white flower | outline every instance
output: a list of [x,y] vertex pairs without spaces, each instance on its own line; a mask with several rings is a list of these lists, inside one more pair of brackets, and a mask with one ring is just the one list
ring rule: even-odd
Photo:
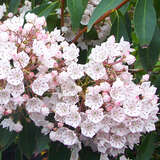
[[74,145],[78,140],[76,134],[72,131],[66,128],[62,127],[63,128],[59,128],[56,132],[51,131],[49,136],[52,141],[56,141],[57,140],[64,144],[65,145]]
[[23,83],[19,83],[21,84],[14,86],[16,85],[12,85],[8,83],[7,82],[6,90],[8,90],[13,97],[18,97],[19,96],[23,93],[24,93],[25,90],[24,85]]
[[86,94],[85,105],[89,107],[94,110],[95,109],[97,109],[101,107],[103,103],[103,99],[101,95],[100,94],[94,95],[90,95]]
[[1,30],[0,35],[0,41],[7,42],[9,38],[9,36],[8,32],[2,32]]
[[[19,63],[20,67],[25,68],[28,64],[30,59],[28,55],[28,54],[23,51],[17,54],[17,60],[18,58],[17,62]],[[16,67],[16,66],[15,65],[15,67]]]
[[92,78],[94,80],[102,79],[106,74],[106,71],[102,63],[97,63],[93,61],[88,61],[90,62],[86,64],[85,70],[86,74]]
[[36,112],[40,113],[41,112],[41,108],[42,108],[44,104],[43,101],[42,101],[38,98],[32,98],[30,99],[29,99],[26,105],[26,109],[29,113],[32,112]]
[[72,44],[63,48],[63,55],[62,55],[65,60],[70,61],[77,59],[77,58],[79,55],[79,49],[75,46],[76,45],[72,43]]
[[61,85],[62,92],[64,97],[65,96],[76,96],[78,92],[81,92],[82,90],[82,88],[80,86],[76,85],[76,83],[74,81],[70,80],[65,82]]
[[144,126],[147,132],[155,131],[156,129],[155,124],[151,122],[145,123],[145,126]]
[[141,111],[141,105],[136,103],[135,101],[131,101],[133,102],[126,103],[123,105],[123,109],[125,114],[132,117],[136,117],[140,115]]
[[64,39],[65,38],[61,36],[61,34],[60,29],[59,31],[56,27],[54,30],[54,31],[51,32],[50,35],[53,40],[58,42],[62,42]]
[[33,43],[33,52],[36,56],[41,57],[39,56],[43,56],[48,52],[47,47],[46,47],[44,42],[42,41],[38,41],[35,39]]
[[40,77],[35,80],[34,81],[32,84],[32,89],[34,93],[40,96],[42,96],[44,92],[46,92],[49,88],[47,81],[46,83],[47,79],[44,78],[46,77],[42,78]]
[[143,131],[144,127],[144,121],[143,120],[139,118],[134,118],[136,119],[132,119],[129,121],[129,125],[127,126],[130,130],[132,133],[141,132]]
[[15,44],[16,43],[10,42],[6,41],[8,42],[0,42],[0,58],[3,60],[11,60],[13,57],[12,56],[17,53],[17,48]]
[[136,60],[136,59],[132,54],[131,56],[130,54],[126,56],[125,60],[129,66],[130,65],[133,64]]
[[130,133],[129,129],[127,128],[126,127],[124,124],[121,124],[117,126],[113,126],[111,129],[111,132],[115,134],[116,135],[121,136],[125,136],[129,133]]
[[104,117],[103,113],[103,109],[98,109],[96,110],[88,110],[86,111],[87,115],[87,117],[91,122],[96,123],[100,122]]
[[64,139],[63,140],[63,144],[66,145],[74,145],[78,140],[76,134],[72,131],[68,129],[67,130],[67,131],[63,133]]
[[110,142],[111,146],[115,148],[120,149],[124,147],[126,142],[126,138],[124,137],[119,136],[115,135],[112,135],[110,138]]
[[98,131],[99,130],[98,126],[94,123],[87,120],[83,122],[82,121],[81,127],[81,131],[84,136],[92,138]]
[[31,23],[35,24],[34,23],[38,17],[33,13],[27,13],[25,17],[25,18],[27,22]]
[[81,117],[79,113],[77,112],[71,112],[70,114],[66,115],[64,121],[66,124],[71,126],[75,128],[78,127],[81,122]]
[[0,90],[0,104],[7,104],[10,100],[10,93],[6,90]]
[[15,124],[14,123],[12,119],[10,118],[7,119],[6,117],[2,122],[1,120],[0,126],[1,124],[3,128],[8,128],[10,130],[8,131],[13,131],[14,129]]
[[20,70],[22,69],[16,68],[12,69],[11,69],[8,74],[7,79],[8,83],[12,84],[13,85],[20,85],[18,84],[22,83],[23,79],[24,79],[23,72]]
[[0,19],[4,16],[4,12],[6,12],[6,6],[4,2],[3,5],[0,5]]
[[93,48],[89,57],[89,59],[94,61],[98,63],[102,63],[104,60],[108,58],[108,55],[107,48],[100,46],[95,46],[97,47]]
[[69,74],[72,79],[80,79],[83,75],[84,77],[84,69],[83,65],[75,63],[76,62],[72,62],[68,67],[67,69],[67,73]]
[[9,72],[11,68],[10,64],[8,60],[0,60],[0,79],[5,79],[7,77],[8,73]]
[[60,102],[61,103],[56,104],[56,108],[55,111],[58,115],[63,116],[64,116],[70,113],[70,109],[69,104],[64,103]]
[[111,118],[117,122],[119,122],[120,123],[124,121],[126,117],[124,113],[124,110],[120,107],[114,107],[111,111]]

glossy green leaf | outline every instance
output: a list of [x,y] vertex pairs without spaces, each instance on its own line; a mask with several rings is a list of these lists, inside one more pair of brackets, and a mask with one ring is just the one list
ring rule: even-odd
[[160,52],[160,29],[157,27],[159,26],[157,26],[152,40],[148,48],[139,48],[138,52],[139,54],[141,63],[143,67],[146,71],[151,71],[158,60],[158,59]]
[[139,148],[136,158],[136,160],[150,160],[151,157],[154,151],[155,145],[155,139],[156,137],[154,133],[152,133],[148,134],[143,140],[142,143]]
[[119,10],[123,16],[124,15],[125,15],[129,7],[130,2],[129,4],[129,2],[127,3],[120,8]]
[[88,31],[91,29],[96,20],[102,16],[103,14],[109,10],[116,8],[123,0],[101,0],[101,1],[94,11],[92,15],[88,24]]
[[0,127],[0,146],[1,150],[4,150],[5,149],[14,142],[17,134],[15,132],[11,132],[7,129]]
[[11,0],[9,4],[9,12],[11,12],[15,14],[16,12],[17,14],[18,8],[19,6],[21,1],[19,0]]
[[129,37],[128,35],[126,23],[125,18],[120,12],[117,12],[116,20],[115,18],[113,25],[112,23],[111,34],[112,34],[114,35],[117,41],[119,41],[123,36],[124,40],[125,40],[129,41]]
[[58,9],[59,3],[58,1],[54,1],[56,2],[48,3],[44,3],[38,7],[34,8],[31,12],[37,14],[39,16],[44,16],[46,19],[57,7]]
[[153,0],[137,0],[136,8],[134,14],[134,19],[135,31],[139,40],[141,46],[148,45],[149,45],[151,41],[155,30],[156,24],[156,14],[155,10],[153,6]]
[[88,4],[88,0],[67,0],[67,4],[71,18],[72,28],[75,32],[78,28],[79,28],[81,19],[87,4]]
[[23,121],[23,130],[20,132],[19,137],[19,147],[25,156],[26,156],[29,160],[32,155],[35,149],[36,145],[36,130],[37,130],[36,126],[32,123],[31,122],[29,123],[25,121]]
[[48,156],[48,160],[70,160],[71,153],[70,149],[67,148],[67,146],[65,146],[62,144],[58,142],[53,142],[55,143],[52,143],[50,147]]

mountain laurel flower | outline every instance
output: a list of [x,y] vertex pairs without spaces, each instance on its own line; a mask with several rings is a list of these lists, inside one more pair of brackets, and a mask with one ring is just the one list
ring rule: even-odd
[[[135,62],[135,58],[132,54],[133,50],[130,43],[121,38],[120,42],[116,42],[115,37],[111,36],[104,42],[92,48],[86,64],[81,64],[78,62],[80,49],[73,43],[69,44],[66,39],[62,36],[61,31],[56,28],[51,32],[46,31],[46,22],[44,17],[39,17],[33,13],[27,12],[31,6],[31,2],[27,2],[25,8],[21,9],[20,16],[14,16],[0,22],[0,115],[1,121],[0,125],[10,131],[20,132],[23,128],[21,122],[14,119],[14,115],[22,111],[31,119],[36,126],[41,128],[41,132],[45,135],[49,134],[51,141],[58,141],[71,148],[75,146],[87,145],[92,147],[93,151],[97,151],[101,153],[101,160],[107,160],[109,156],[116,156],[123,153],[127,147],[133,149],[134,145],[139,143],[140,138],[143,133],[150,132],[155,130],[155,124],[158,120],[157,114],[159,110],[158,105],[158,97],[156,94],[156,89],[149,80],[149,75],[144,75],[139,83],[135,84],[133,76],[129,71],[129,66]],[[81,23],[86,24],[94,9],[95,5],[99,4],[100,0],[90,0],[90,4],[87,7]],[[0,7],[0,18],[4,15],[5,7],[1,13],[1,5]],[[101,37],[107,27],[105,25],[102,29]],[[81,147],[79,147],[76,152],[77,155]],[[24,14],[26,21],[24,26]],[[68,27],[65,32],[69,31]]]

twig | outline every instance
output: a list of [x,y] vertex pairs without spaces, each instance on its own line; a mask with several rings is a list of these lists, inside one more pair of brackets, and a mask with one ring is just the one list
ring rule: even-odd
[[65,26],[64,25],[64,6],[65,0],[61,0],[61,27]]
[[[98,19],[96,21],[93,25],[95,25],[102,21],[103,20],[113,12],[116,10],[118,10],[120,8],[130,0],[124,0],[123,2],[119,4],[116,8],[108,11],[102,16]],[[72,41],[74,44],[76,42],[83,33],[87,31],[87,26],[85,27],[81,30],[79,32]]]

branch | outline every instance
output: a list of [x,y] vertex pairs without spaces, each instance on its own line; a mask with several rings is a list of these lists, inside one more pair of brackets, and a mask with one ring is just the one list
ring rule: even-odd
[[[93,25],[96,25],[97,24],[103,20],[113,12],[116,10],[120,9],[123,5],[127,3],[129,0],[124,0],[123,2],[119,4],[116,8],[108,11],[102,16],[98,19],[96,21]],[[81,30],[79,32],[72,41],[74,44],[76,42],[83,33],[87,31],[87,26],[85,27]]]
[[64,25],[64,6],[65,0],[61,0],[61,27],[65,26]]

